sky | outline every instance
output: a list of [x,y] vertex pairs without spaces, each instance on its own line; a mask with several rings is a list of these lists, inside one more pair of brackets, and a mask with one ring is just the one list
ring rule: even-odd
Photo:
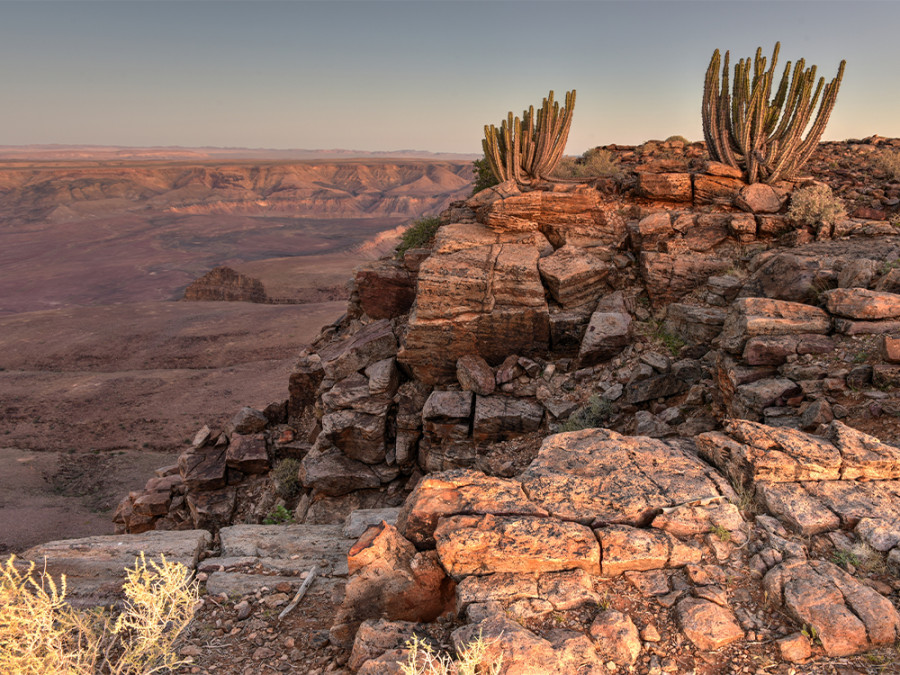
[[767,56],[780,39],[780,64],[803,57],[830,81],[841,59],[848,60],[845,75],[824,140],[900,135],[900,38],[900,1],[631,0],[500,0],[312,1],[27,0],[0,0],[0,145],[47,144],[391,150],[480,153],[483,127],[540,102],[552,88],[560,100],[566,90],[578,90],[567,153],[578,154],[589,148],[610,143],[630,144],[677,135],[702,140],[700,105],[704,75],[714,49],[731,50],[732,60],[753,55],[759,45]]

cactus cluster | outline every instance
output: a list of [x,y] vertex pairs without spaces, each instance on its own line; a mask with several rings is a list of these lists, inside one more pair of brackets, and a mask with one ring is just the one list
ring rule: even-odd
[[566,144],[574,109],[576,92],[572,91],[565,94],[565,107],[560,108],[559,102],[554,101],[554,92],[550,91],[549,96],[543,99],[542,107],[536,114],[533,106],[524,112],[521,119],[510,112],[499,129],[492,125],[486,125],[483,149],[492,171],[499,181],[514,179],[519,183],[525,184],[548,178],[560,160]]
[[[776,43],[769,67],[759,48],[754,59],[742,59],[734,66],[733,92],[729,93],[729,52],[725,53],[723,66],[719,50],[715,50],[706,74],[702,106],[703,131],[708,151],[713,159],[741,169],[747,183],[763,182],[770,183],[795,177],[815,149],[833,109],[846,63],[842,60],[836,77],[826,85],[823,76],[816,83],[816,65],[806,69],[804,60],[800,59],[791,71],[790,61],[786,65],[774,97],[770,99],[780,44]],[[810,121],[818,103],[818,111],[810,127]]]

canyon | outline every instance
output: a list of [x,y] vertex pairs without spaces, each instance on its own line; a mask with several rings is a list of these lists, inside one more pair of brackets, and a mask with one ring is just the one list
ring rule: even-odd
[[[346,282],[355,266],[391,250],[404,226],[421,215],[437,213],[471,191],[471,162],[459,159],[358,157],[311,153],[287,154],[184,149],[0,148],[0,450],[16,470],[4,479],[0,511],[0,551],[16,550],[64,532],[81,535],[109,532],[111,511],[122,492],[142,486],[148,469],[176,456],[197,425],[220,423],[248,400],[261,405],[286,395],[286,379],[298,349],[344,311]],[[187,286],[222,264],[255,281],[277,304],[183,301]]]

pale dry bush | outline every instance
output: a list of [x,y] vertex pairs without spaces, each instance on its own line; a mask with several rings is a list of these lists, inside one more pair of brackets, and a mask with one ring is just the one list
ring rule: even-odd
[[883,173],[890,179],[896,181],[900,181],[900,151],[885,149],[878,152],[874,155],[874,164],[876,168]]
[[9,558],[0,575],[0,673],[23,675],[146,675],[172,669],[185,663],[176,658],[175,644],[194,616],[198,595],[197,586],[186,567],[178,563],[146,561],[142,553],[132,569],[126,567],[125,607],[115,618],[107,609],[76,610],[65,601],[66,581],[63,575],[58,586],[48,574],[39,575],[40,582],[35,579],[33,562],[23,574],[16,568],[13,557]]
[[403,675],[499,675],[502,664],[502,653],[494,663],[482,664],[489,644],[480,636],[459,652],[455,661],[447,653],[440,654],[436,653],[430,644],[414,635],[406,646],[409,651],[407,661],[399,664]]
[[623,173],[614,154],[606,149],[599,148],[586,151],[580,159],[569,156],[563,157],[553,172],[553,176],[564,179],[575,179],[582,178],[586,179],[602,177],[613,177]]
[[791,197],[791,203],[788,214],[791,219],[799,223],[813,226],[821,224],[831,226],[847,218],[847,213],[841,198],[834,196],[828,185],[816,184],[795,190]]

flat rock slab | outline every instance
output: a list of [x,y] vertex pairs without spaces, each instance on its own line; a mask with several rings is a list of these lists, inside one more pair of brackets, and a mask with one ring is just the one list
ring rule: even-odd
[[744,420],[731,420],[725,424],[724,432],[711,432],[700,435],[697,440],[699,450],[702,456],[730,475],[739,476],[744,480],[781,482],[855,480],[888,480],[900,477],[900,450],[836,421],[830,423],[824,438],[788,428],[770,426]]
[[557,434],[545,439],[537,457],[521,476],[522,486],[531,500],[558,518],[596,526],[612,523],[646,526],[659,509],[726,494],[729,489],[723,478],[705,463],[674,446],[653,438],[624,436],[606,429],[589,429],[580,431]]
[[822,309],[801,303],[765,298],[741,298],[734,302],[726,317],[720,339],[722,348],[734,354],[741,354],[747,340],[754,336],[767,335],[815,334],[826,334],[831,326],[831,317]]
[[600,570],[600,547],[593,533],[587,527],[574,523],[545,518],[486,515],[488,516],[457,516],[441,519],[434,534],[439,560],[449,574],[456,577],[503,572],[526,573],[581,569],[596,575]]
[[596,604],[600,602],[600,595],[594,591],[590,575],[582,569],[553,572],[540,575],[504,573],[467,577],[461,581],[456,590],[456,603],[457,613],[462,615],[470,604],[494,602],[501,603],[506,611],[515,616],[536,616],[555,611],[563,611],[591,603]]
[[601,545],[602,553],[602,575],[609,577],[616,576],[626,571],[644,571],[699,563],[702,558],[702,550],[683,542],[667,532],[650,529],[639,529],[624,525],[613,525],[597,529],[595,533]]
[[353,542],[343,535],[343,524],[331,525],[239,525],[220,529],[221,553],[222,557],[235,557],[242,556],[289,560],[297,569],[306,570],[317,564],[323,573],[347,574],[347,553]]
[[861,653],[879,645],[893,644],[900,634],[900,616],[890,601],[831,563],[823,561],[804,561],[794,560],[774,566],[763,579],[770,600],[783,605],[788,613],[800,624],[814,627],[825,651],[830,656],[844,656]]
[[134,535],[97,536],[78,539],[54,541],[34,547],[23,554],[23,559],[35,563],[37,569],[42,569],[46,559],[46,571],[57,581],[62,573],[66,575],[68,587],[67,596],[72,604],[83,606],[110,604],[117,601],[127,566],[133,568],[142,551],[147,559],[159,562],[162,555],[167,561],[181,563],[191,570],[195,570],[200,554],[213,543],[211,534],[205,530],[183,531],[151,531]]
[[743,638],[744,634],[731,610],[704,599],[689,597],[680,601],[676,608],[680,625],[685,634],[700,650],[713,650],[721,648]]
[[864,288],[838,288],[827,291],[823,294],[828,311],[836,315],[850,319],[865,320],[874,320],[895,319],[900,317],[900,295],[892,293],[869,290]]
[[421,480],[405,503],[397,520],[397,529],[420,549],[434,546],[434,532],[440,518],[453,515],[521,515],[546,516],[548,512],[529,500],[517,481],[488,476],[476,470],[459,469],[430,475]]

